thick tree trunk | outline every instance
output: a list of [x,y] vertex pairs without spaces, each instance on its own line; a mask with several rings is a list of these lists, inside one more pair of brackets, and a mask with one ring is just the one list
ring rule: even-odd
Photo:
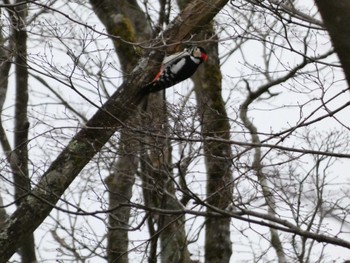
[[350,86],[350,29],[349,25],[350,21],[350,1],[338,0],[315,0],[316,5],[317,5],[325,25],[325,26],[329,33],[334,47],[338,55],[343,69],[349,86]]
[[[208,61],[197,72],[193,78],[195,85],[195,89],[201,122],[202,132],[204,139],[204,148],[205,160],[207,172],[207,203],[218,208],[224,209],[231,203],[233,187],[232,169],[232,156],[231,145],[218,142],[209,142],[205,140],[207,138],[218,138],[230,140],[230,126],[226,111],[224,102],[221,95],[221,74],[218,56],[218,46],[216,42],[205,46],[209,56]],[[229,263],[232,252],[232,244],[230,238],[230,218],[226,217],[220,218],[214,218],[208,217],[205,222],[205,262],[210,263]],[[214,35],[213,27],[211,25],[207,27],[209,35]]]
[[109,0],[104,1],[94,0],[90,0],[90,4],[91,4],[95,13],[104,25],[107,31],[112,36],[116,36],[110,40],[112,40],[121,65],[122,70],[125,74],[129,74],[132,70],[137,61],[138,58],[142,52],[137,46],[129,43],[136,43],[151,39],[152,34],[151,27],[147,22],[146,16],[135,0],[123,0],[119,1]]
[[[26,196],[31,190],[28,168],[28,131],[29,125],[27,113],[28,97],[28,79],[27,56],[27,34],[26,29],[27,5],[23,5],[15,9],[16,13],[12,15],[12,19],[15,54],[15,81],[16,85],[15,112],[15,123],[14,144],[15,148],[10,159],[12,163],[11,165],[13,174],[15,189],[15,201],[18,207],[21,204],[22,198]],[[34,235],[30,234],[29,236],[21,240],[20,254],[22,263],[30,263],[36,261]],[[16,2],[21,2],[20,0]]]
[[[151,52],[148,59],[142,58],[136,67],[120,87],[94,116],[86,123],[85,127],[74,136],[67,146],[50,166],[36,186],[5,223],[4,227],[0,230],[0,262],[6,262],[14,253],[19,245],[20,240],[29,236],[43,221],[49,214],[63,193],[79,173],[115,132],[122,127],[127,118],[133,115],[144,96],[144,92],[140,91],[140,87],[144,85],[155,75],[162,58],[157,52]],[[155,39],[155,43],[162,43],[163,39],[168,39],[172,43],[178,43],[200,28],[204,24],[208,24],[227,2],[227,0],[214,0],[209,3],[205,1],[192,1],[192,5],[187,8],[169,25],[168,29],[164,31],[162,35]],[[169,46],[166,51],[171,52],[175,50],[176,46]]]

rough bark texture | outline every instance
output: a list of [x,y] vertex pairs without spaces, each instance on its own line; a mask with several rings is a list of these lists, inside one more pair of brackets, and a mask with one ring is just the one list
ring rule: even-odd
[[149,39],[152,35],[151,27],[148,23],[144,13],[135,0],[127,1],[116,1],[108,0],[106,1],[90,0],[90,4],[92,5],[94,11],[106,28],[107,32],[111,35],[119,37],[113,39],[113,43],[121,64],[121,67],[124,73],[130,73],[136,63],[141,51],[136,45],[129,44],[127,43],[141,42]]
[[316,5],[317,5],[323,20],[324,24],[330,35],[334,48],[338,55],[348,83],[350,86],[350,29],[349,25],[350,21],[350,2],[342,0],[316,0]]
[[[159,64],[162,58],[158,53],[153,52],[148,56],[149,60],[141,59],[137,66],[120,87],[94,116],[87,122],[85,127],[74,136],[67,146],[50,166],[29,196],[25,198],[17,209],[6,222],[0,233],[0,262],[6,262],[15,252],[19,245],[19,241],[29,236],[42,222],[49,214],[60,197],[67,188],[83,168],[117,130],[121,128],[126,120],[132,115],[144,96],[144,92],[139,89],[146,83],[156,74],[157,64]],[[177,43],[185,38],[198,29],[202,24],[208,24],[217,13],[227,2],[227,0],[216,0],[209,3],[205,1],[195,1],[178,16],[169,26],[162,36],[155,39],[155,43],[162,43],[162,39],[169,39],[169,42]],[[171,46],[166,50],[170,53],[175,50],[176,46]]]
[[[197,72],[193,77],[199,113],[202,125],[202,133],[204,138],[204,150],[207,173],[207,202],[211,205],[223,209],[231,203],[233,186],[232,181],[232,167],[231,163],[232,151],[229,144],[205,140],[207,138],[218,138],[230,140],[230,127],[223,99],[221,95],[221,76],[220,65],[218,57],[218,46],[216,42],[205,46],[209,56],[208,61]],[[212,263],[229,263],[232,252],[232,244],[230,238],[230,225],[231,219],[227,217],[219,218],[214,218],[208,217],[205,222],[205,262]],[[212,25],[208,25],[206,33],[210,35],[215,34]]]

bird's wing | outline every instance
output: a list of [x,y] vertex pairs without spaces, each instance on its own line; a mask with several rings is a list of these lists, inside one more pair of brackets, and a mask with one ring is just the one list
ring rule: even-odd
[[190,55],[187,50],[186,48],[184,51],[173,54],[169,56],[166,56],[163,61],[162,64],[163,64],[165,68],[166,67],[172,63],[176,60],[177,60],[185,56],[189,56]]
[[159,79],[165,69],[169,67],[170,71],[174,74],[175,74],[181,69],[185,62],[185,61],[184,57],[190,55],[187,49],[183,50],[185,51],[179,52],[178,52],[169,56],[166,56],[163,60],[161,67],[159,71],[155,77],[152,82],[153,82]]
[[171,65],[169,69],[174,75],[176,74],[182,69],[186,62],[186,58],[184,57],[180,58],[179,60],[172,64]]
[[170,63],[167,67],[163,65],[162,65],[160,70],[155,77],[152,82],[154,82],[158,80],[161,76],[163,73],[165,69],[167,73],[164,74],[168,74],[170,73],[176,75],[183,67],[186,62],[186,58],[184,57],[180,58],[176,58],[179,60],[172,63]]

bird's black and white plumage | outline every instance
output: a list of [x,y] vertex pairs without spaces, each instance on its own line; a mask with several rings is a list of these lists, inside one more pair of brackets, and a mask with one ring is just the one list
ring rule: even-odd
[[187,48],[183,51],[169,56],[164,58],[162,65],[160,70],[152,82],[143,87],[144,91],[149,92],[156,92],[170,87],[192,76],[195,72],[200,64],[207,60],[208,57],[206,51],[201,47],[194,46],[196,47]]

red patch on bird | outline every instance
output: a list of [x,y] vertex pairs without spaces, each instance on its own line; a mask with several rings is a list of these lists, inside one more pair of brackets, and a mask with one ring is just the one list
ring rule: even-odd
[[160,70],[155,77],[152,82],[156,81],[161,75],[164,69],[163,68],[162,66]]
[[201,53],[201,59],[202,57],[203,61],[206,61],[208,59],[208,55],[204,53]]

